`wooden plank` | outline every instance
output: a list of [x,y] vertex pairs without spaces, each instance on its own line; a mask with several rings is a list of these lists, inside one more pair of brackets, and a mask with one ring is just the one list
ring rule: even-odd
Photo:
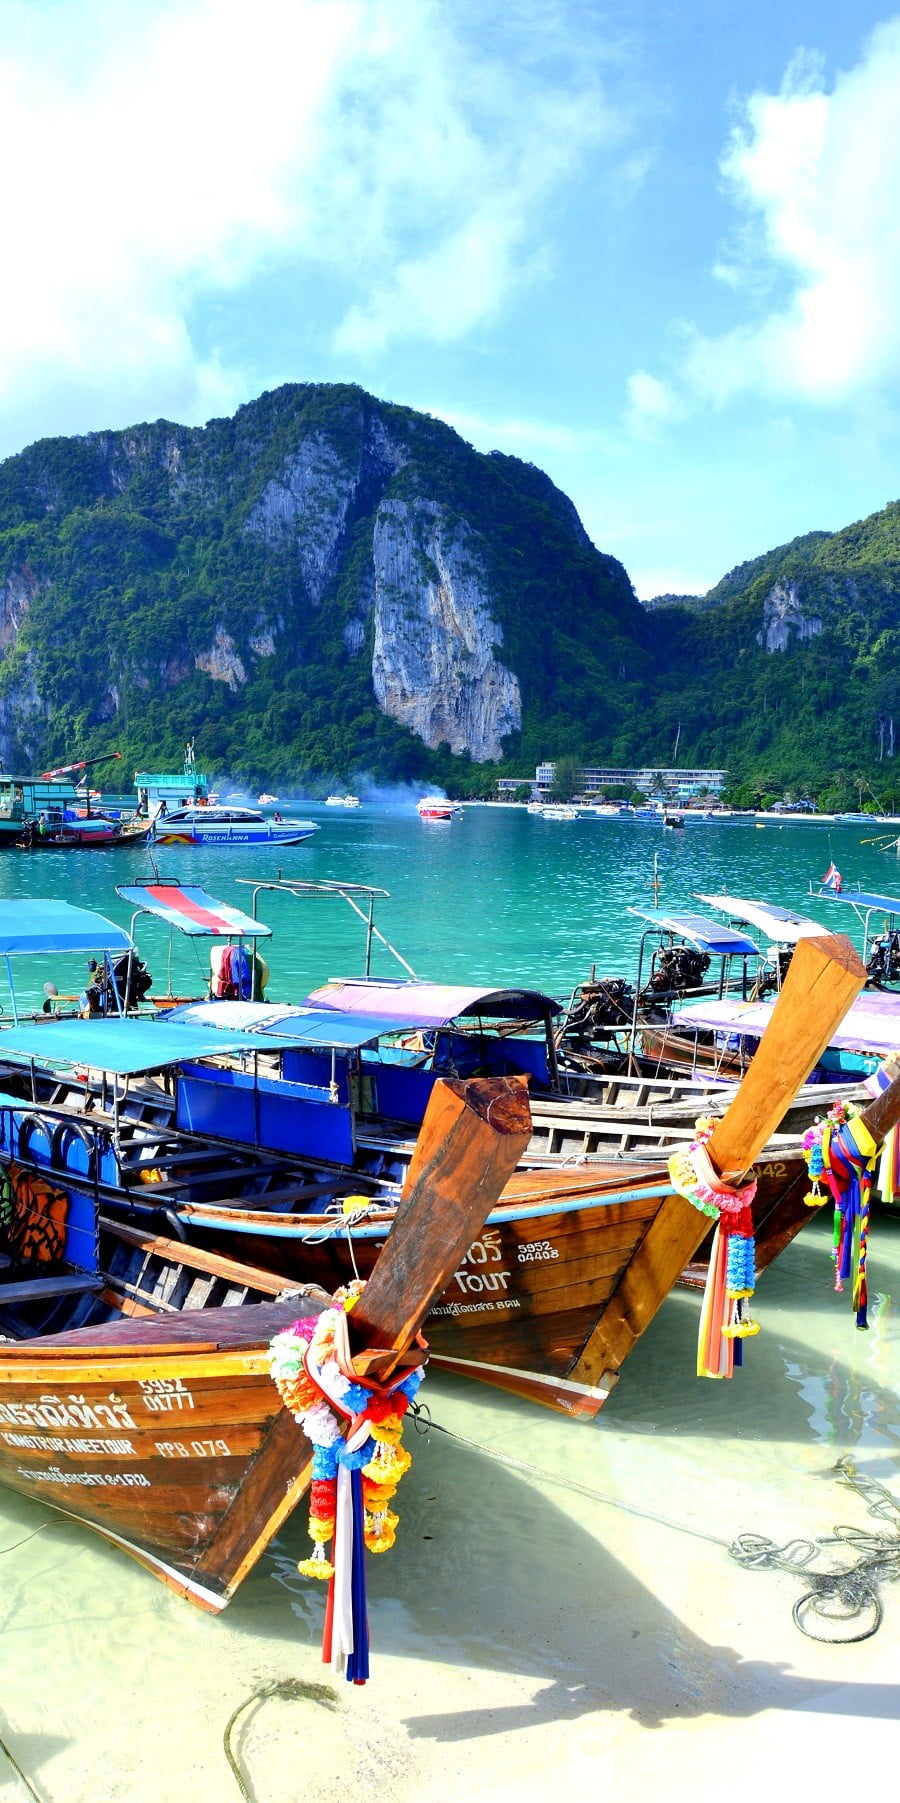
[[102,1216],[99,1225],[119,1240],[180,1266],[223,1277],[230,1281],[276,1297],[289,1287],[289,1280],[275,1276],[268,1270],[243,1264],[228,1257],[207,1252],[199,1248],[150,1234]]
[[0,1283],[0,1313],[8,1304],[36,1300],[49,1296],[59,1296],[84,1292],[100,1292],[104,1286],[104,1278],[99,1275],[78,1273],[64,1275],[40,1277],[32,1279]]
[[770,1136],[776,1130],[799,1088],[803,1085],[866,979],[866,970],[850,941],[844,935],[825,935],[799,940],[770,1020],[733,1102],[715,1129],[706,1149],[719,1173],[738,1177],[748,1170]]
[[459,1081],[438,1080],[433,1088],[392,1228],[364,1294],[350,1318],[354,1338],[370,1349],[391,1349],[391,1358],[380,1361],[368,1350],[362,1356],[359,1370],[389,1371],[402,1350],[411,1343],[427,1313],[488,1216],[531,1138],[531,1117],[524,1077]]
[[[823,936],[799,942],[768,1026],[741,1087],[707,1146],[716,1168],[725,1175],[740,1175],[748,1170],[778,1124],[865,981],[865,969],[849,941],[842,936]],[[569,1376],[573,1381],[592,1384],[617,1371],[709,1230],[709,1219],[675,1193],[664,1202]]]

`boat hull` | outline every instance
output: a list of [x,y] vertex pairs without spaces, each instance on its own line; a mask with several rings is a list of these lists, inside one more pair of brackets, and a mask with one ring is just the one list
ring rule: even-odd
[[231,845],[291,845],[307,839],[317,828],[311,824],[302,828],[281,828],[276,824],[258,828],[223,827],[203,829],[197,827],[168,830],[157,822],[154,834],[156,843],[167,845],[179,844],[224,846]]
[[299,1301],[200,1311],[197,1316],[111,1323],[0,1349],[0,1483],[86,1523],[156,1573],[170,1587],[208,1611],[221,1610],[311,1481],[312,1448],[283,1406],[268,1371],[267,1347],[273,1334],[322,1305],[306,1297]]
[[[671,1289],[682,1280],[694,1288],[705,1283],[709,1221],[673,1194],[664,1171],[637,1166],[590,1178],[563,1171],[520,1171],[511,1179],[479,1238],[472,1242],[427,1319],[425,1327],[433,1362],[577,1418],[592,1419],[607,1399],[626,1356]],[[290,1282],[301,1270],[326,1289],[371,1272],[391,1226],[390,1214],[343,1226],[339,1219],[187,1204],[175,1210],[188,1233],[282,1274]],[[812,1217],[803,1200],[808,1184],[806,1166],[798,1149],[756,1166],[758,1189],[754,1206],[758,1270],[763,1271]],[[622,1288],[639,1292],[641,1300],[625,1334],[617,1338],[597,1378],[584,1373],[589,1350]]]

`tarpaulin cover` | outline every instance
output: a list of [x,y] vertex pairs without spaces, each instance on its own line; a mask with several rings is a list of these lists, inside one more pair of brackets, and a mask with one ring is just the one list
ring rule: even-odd
[[334,980],[310,994],[303,1004],[309,1007],[332,1009],[350,1015],[381,1015],[390,1017],[394,1025],[423,1028],[443,1026],[460,1017],[471,1016],[533,1021],[544,1020],[560,1011],[559,1004],[542,993],[516,989],[491,989],[408,981],[393,982],[380,979]]
[[133,943],[126,931],[98,913],[58,900],[20,900],[0,900],[0,956],[69,952],[94,953],[106,951],[128,951]]
[[398,1030],[398,1021],[390,1017],[346,1015],[313,1007],[226,1000],[187,1004],[164,1014],[165,1021],[213,1031],[264,1036],[272,1045],[285,1048],[301,1045],[340,1050],[361,1049]]
[[[830,1044],[840,1049],[885,1054],[900,1050],[900,996],[870,991],[855,1001],[831,1037]],[[774,1001],[748,1003],[724,999],[690,1004],[679,1010],[672,1023],[680,1033],[697,1029],[760,1039],[772,1015]]]
[[48,1019],[11,1028],[2,1033],[2,1055],[11,1061],[79,1065],[123,1076],[158,1070],[174,1065],[243,1052],[257,1053],[262,1049],[258,1035],[190,1026],[170,1019],[108,1017],[87,1019]]
[[211,897],[202,887],[169,883],[156,883],[144,885],[117,886],[117,893],[133,907],[154,915],[189,936],[270,937],[272,929],[239,910]]

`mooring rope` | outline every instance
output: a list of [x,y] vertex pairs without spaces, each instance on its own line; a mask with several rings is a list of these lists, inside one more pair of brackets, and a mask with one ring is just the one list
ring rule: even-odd
[[[426,1405],[417,1404],[412,1411],[417,1432],[436,1431],[454,1442],[539,1481],[584,1496],[590,1500],[725,1550],[734,1560],[748,1570],[779,1570],[803,1577],[809,1587],[793,1607],[792,1618],[805,1637],[831,1644],[850,1644],[870,1638],[882,1624],[884,1612],[878,1585],[900,1579],[900,1504],[882,1483],[859,1474],[850,1455],[841,1456],[832,1470],[840,1482],[860,1495],[870,1515],[892,1523],[893,1534],[881,1534],[849,1526],[837,1526],[831,1536],[815,1539],[796,1539],[781,1547],[760,1534],[743,1534],[730,1542],[646,1508],[607,1495],[570,1477],[549,1471],[467,1437],[434,1421]],[[841,1570],[813,1570],[815,1556],[835,1546],[846,1547],[859,1555],[854,1564]],[[864,1618],[859,1632],[828,1635],[815,1632],[812,1624],[818,1620],[849,1623]]]
[[[893,1535],[879,1534],[859,1528],[837,1526],[832,1536],[812,1541],[799,1539],[779,1547],[762,1535],[742,1534],[729,1550],[736,1561],[749,1569],[775,1569],[804,1577],[810,1587],[794,1606],[792,1613],[795,1625],[809,1638],[832,1644],[852,1644],[872,1637],[881,1625],[884,1611],[878,1584],[900,1579],[900,1505],[882,1483],[858,1474],[853,1459],[845,1454],[832,1469],[838,1479],[862,1498],[871,1516],[893,1523]],[[825,1548],[843,1546],[858,1554],[856,1563],[841,1570],[811,1570],[811,1561]],[[848,1623],[863,1620],[859,1632],[834,1634],[816,1633],[810,1624],[818,1621]]]
[[313,1701],[333,1711],[339,1707],[338,1693],[329,1685],[292,1678],[269,1681],[260,1686],[241,1701],[230,1717],[223,1734],[223,1748],[230,1767],[245,1803],[257,1803],[241,1769],[237,1755],[232,1748],[231,1737],[239,1717],[255,1702],[263,1702],[275,1698],[285,1701]]

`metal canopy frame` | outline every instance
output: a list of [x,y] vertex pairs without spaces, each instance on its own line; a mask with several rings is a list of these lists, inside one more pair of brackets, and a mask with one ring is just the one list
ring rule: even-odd
[[[679,939],[720,958],[718,996],[721,1000],[726,993],[729,962],[734,955],[740,957],[742,963],[741,995],[745,1000],[747,991],[747,960],[752,956],[762,958],[759,948],[743,935],[732,933],[735,945],[716,950],[711,941],[720,932],[715,922],[709,922],[711,931],[709,940],[702,939],[699,932],[702,916],[686,916],[680,916],[657,917],[642,909],[629,907],[627,911],[638,918],[648,922],[641,934],[631,1022],[628,1041],[628,1071],[634,1072],[645,948],[648,939],[658,938],[661,944],[666,938],[672,943]],[[692,932],[688,922],[694,923]]]
[[[337,896],[345,900],[366,927],[365,977],[370,978],[372,939],[376,937],[414,980],[417,974],[409,963],[374,924],[375,901],[377,897],[389,898],[390,892],[385,889],[363,884],[326,880],[316,882],[300,879],[283,878],[279,872],[278,880],[261,882],[255,879],[237,878],[238,883],[252,888],[251,914],[256,919],[257,899],[260,892],[287,893],[298,899]],[[367,912],[359,904],[358,897],[367,899]]]
[[886,896],[853,888],[839,892],[821,888],[817,889],[810,883],[810,894],[813,898],[850,905],[864,929],[863,961],[868,964],[871,947],[880,934],[871,934],[872,915],[881,915],[884,921],[883,934],[891,934],[900,929],[900,898]]
[[[27,901],[4,900],[0,905],[0,928],[18,915],[33,929],[23,937],[34,942],[15,944],[16,933],[7,930],[4,941],[0,937],[0,954],[4,962],[14,1023],[18,1026],[20,1018],[11,961],[13,957],[82,954],[86,951],[101,954],[107,974],[111,978],[110,954],[127,952],[130,959],[134,954],[133,940],[123,929],[99,913],[53,898],[41,898]],[[116,1012],[122,1014],[121,1002],[115,982],[110,984],[116,997]],[[40,910],[46,911],[43,931],[40,922]]]

